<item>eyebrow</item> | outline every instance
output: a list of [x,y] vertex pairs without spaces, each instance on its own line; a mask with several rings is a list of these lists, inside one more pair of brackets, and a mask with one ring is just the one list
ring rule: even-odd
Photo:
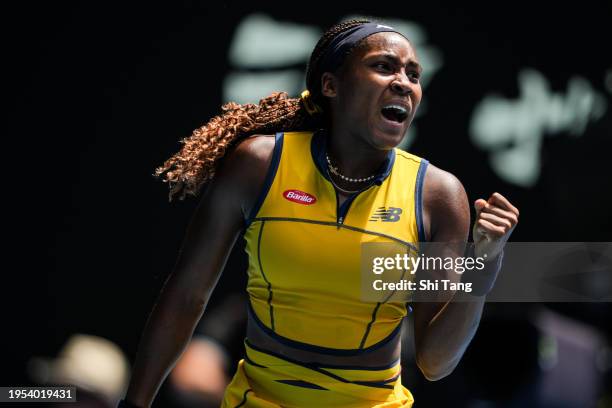
[[[382,57],[389,60],[398,65],[401,65],[401,62],[399,58],[394,53],[382,52],[378,52],[368,57],[368,59],[373,58],[378,58]],[[412,59],[410,59],[406,65],[409,66],[416,68],[416,70],[420,73],[421,73],[423,69],[421,65],[416,61]]]

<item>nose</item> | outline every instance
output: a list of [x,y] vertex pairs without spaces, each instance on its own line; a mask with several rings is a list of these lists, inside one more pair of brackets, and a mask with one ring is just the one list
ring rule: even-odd
[[412,93],[412,88],[411,90],[410,82],[407,77],[404,73],[399,73],[394,79],[391,83],[391,89],[396,93],[402,95],[408,95]]

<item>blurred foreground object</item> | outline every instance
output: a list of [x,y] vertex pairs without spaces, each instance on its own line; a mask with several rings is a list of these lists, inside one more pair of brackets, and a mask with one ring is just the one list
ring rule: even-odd
[[33,379],[41,384],[58,384],[73,385],[77,387],[77,406],[81,406],[83,391],[92,396],[97,396],[111,406],[115,406],[126,390],[130,370],[128,360],[119,347],[110,341],[100,337],[83,334],[73,334],[61,349],[57,358],[53,359],[34,358],[29,361],[30,373]]

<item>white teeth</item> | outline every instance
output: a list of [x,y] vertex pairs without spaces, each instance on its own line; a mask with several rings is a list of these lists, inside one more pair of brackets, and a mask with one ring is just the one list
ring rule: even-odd
[[382,108],[385,109],[396,109],[402,112],[402,113],[406,113],[407,111],[405,107],[398,105],[392,104],[390,105],[386,105]]

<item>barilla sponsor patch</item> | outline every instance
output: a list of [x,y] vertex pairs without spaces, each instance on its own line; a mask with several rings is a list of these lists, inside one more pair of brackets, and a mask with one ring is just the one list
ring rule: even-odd
[[301,204],[308,205],[312,205],[317,201],[316,197],[308,193],[298,190],[287,190],[282,194],[287,200]]

